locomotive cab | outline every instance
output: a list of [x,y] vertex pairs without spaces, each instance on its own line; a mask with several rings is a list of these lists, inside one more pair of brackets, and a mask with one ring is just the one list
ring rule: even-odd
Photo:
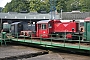
[[49,35],[48,22],[51,20],[45,20],[43,21],[38,21],[37,24],[37,29],[36,36],[39,37],[48,38],[49,36]]
[[41,20],[43,21],[38,21],[37,24],[37,30],[36,35],[37,37],[41,37],[42,36],[44,38],[49,38],[51,36],[49,35],[53,33],[55,28],[54,25],[56,23],[60,23],[60,20]]

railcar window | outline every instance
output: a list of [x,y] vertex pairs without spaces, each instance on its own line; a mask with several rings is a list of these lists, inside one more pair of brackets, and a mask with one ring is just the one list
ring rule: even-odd
[[41,24],[38,24],[38,28],[41,29]]
[[46,29],[46,24],[42,24],[42,29]]
[[12,25],[11,28],[11,30],[14,30],[14,25]]
[[49,22],[48,27],[51,28],[52,28],[52,26]]
[[21,24],[18,24],[18,27],[21,27]]

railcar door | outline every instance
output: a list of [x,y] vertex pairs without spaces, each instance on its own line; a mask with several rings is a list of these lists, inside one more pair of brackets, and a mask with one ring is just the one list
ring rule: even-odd
[[20,34],[23,29],[23,26],[20,22],[17,27],[18,31],[17,32],[20,36]]
[[38,24],[38,37],[39,37],[43,36],[41,37],[46,38],[48,37],[48,24],[46,23],[47,24],[43,23],[45,24]]
[[13,25],[15,24],[11,25],[11,32],[13,36],[15,33],[15,25]]

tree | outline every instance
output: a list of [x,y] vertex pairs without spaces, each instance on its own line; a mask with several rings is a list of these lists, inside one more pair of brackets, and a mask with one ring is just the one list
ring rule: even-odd
[[12,0],[11,2],[6,4],[5,9],[4,7],[3,12],[17,12],[24,11],[28,11],[27,6],[25,3],[25,1],[21,0]]
[[40,1],[40,6],[39,4],[40,10],[39,8],[38,12],[44,11],[49,12],[50,11],[50,7],[49,0],[43,0],[45,1]]
[[59,13],[62,8],[63,11],[67,11],[66,5],[67,6],[66,4],[67,0],[57,0],[56,4],[56,8]]
[[30,2],[29,12],[30,11],[35,11],[39,12],[44,11],[49,12],[49,3],[48,5],[49,1],[50,0],[43,0],[45,1],[41,0],[43,1],[39,0],[29,0]]
[[90,1],[90,0],[84,0],[80,0],[81,11],[83,12],[87,11],[88,13],[90,10],[90,5],[89,7],[90,3],[89,1]]
[[[34,12],[39,12],[40,13],[42,11],[50,12],[51,10],[55,10],[56,9],[59,13],[61,9],[66,12],[68,11],[79,10],[83,12],[87,12],[85,11],[89,12],[90,10],[90,5],[89,7],[90,3],[89,0],[16,0],[12,0],[11,2],[6,4],[5,9],[4,7],[3,12],[18,12],[23,11],[32,12],[36,11]],[[51,3],[50,1],[51,1],[53,2]]]

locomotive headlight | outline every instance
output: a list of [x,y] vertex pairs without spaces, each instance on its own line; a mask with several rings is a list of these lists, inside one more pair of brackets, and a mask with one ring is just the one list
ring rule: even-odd
[[45,33],[45,32],[46,31],[42,32]]

